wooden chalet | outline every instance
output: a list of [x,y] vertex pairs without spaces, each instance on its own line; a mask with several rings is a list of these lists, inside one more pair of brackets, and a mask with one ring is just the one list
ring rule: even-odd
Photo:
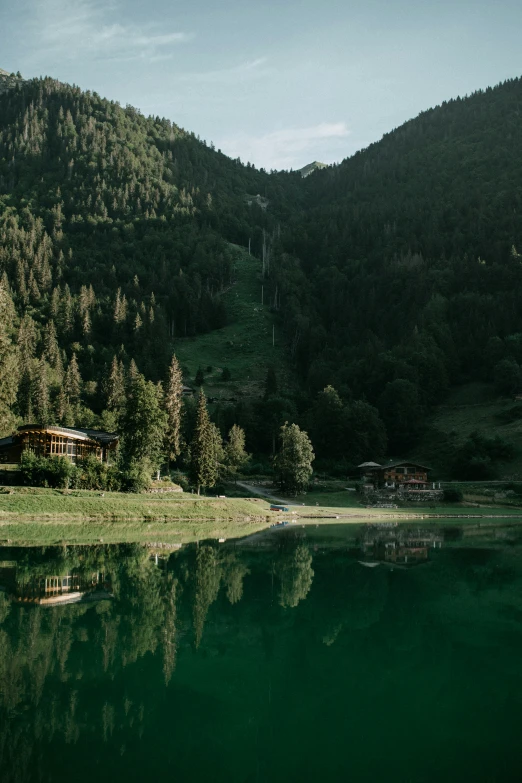
[[102,462],[108,463],[111,455],[116,448],[119,438],[117,434],[98,430],[79,428],[68,428],[55,426],[23,425],[13,435],[0,440],[0,463],[9,463],[16,464],[20,463],[22,454],[25,450],[29,450],[40,456],[46,457],[55,456],[63,456],[74,462],[89,455],[93,455]]
[[361,477],[366,483],[371,484],[376,488],[405,489],[425,489],[428,485],[428,475],[430,468],[415,462],[400,460],[381,465],[373,462],[362,463],[359,467]]

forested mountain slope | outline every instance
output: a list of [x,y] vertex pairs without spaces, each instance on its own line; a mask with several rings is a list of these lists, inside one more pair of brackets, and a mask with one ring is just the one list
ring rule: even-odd
[[[50,79],[18,81],[0,96],[0,267],[21,323],[13,321],[20,350],[25,392],[18,394],[17,413],[25,419],[34,412],[35,402],[31,397],[37,361],[45,360],[51,372],[51,387],[58,388],[62,374],[73,354],[77,357],[83,381],[93,390],[88,404],[98,410],[102,408],[101,389],[113,356],[117,351],[127,365],[133,357],[142,372],[154,380],[163,379],[172,351],[171,339],[201,333],[224,325],[228,318],[222,294],[235,281],[229,242],[252,246],[252,251],[260,253],[264,233],[274,230],[297,199],[292,182],[298,182],[298,175],[271,175],[230,159],[167,120],[145,117],[137,111]],[[270,213],[248,200],[247,195],[260,193],[271,204]]]
[[[107,404],[107,381],[114,358],[132,373],[132,358],[149,380],[162,381],[176,344],[192,371],[199,363],[179,341],[223,328],[235,315],[227,311],[238,248],[249,248],[260,261],[252,265],[264,304],[280,322],[277,333],[285,336],[287,363],[301,386],[281,388],[276,372],[269,373],[262,398],[241,400],[221,417],[245,426],[249,450],[271,451],[278,428],[287,418],[309,429],[318,457],[359,461],[384,455],[408,450],[416,443],[430,409],[441,401],[450,386],[468,380],[499,379],[500,391],[512,393],[520,389],[522,354],[522,124],[522,80],[514,80],[426,112],[339,165],[319,170],[303,180],[299,173],[267,173],[232,160],[174,124],[50,79],[15,81],[0,97],[0,272],[7,298],[1,303],[7,335],[17,346],[18,378],[2,397],[19,421],[33,419],[46,405],[58,422],[68,420],[59,402],[64,382],[76,401],[76,425],[92,426]],[[282,353],[273,354],[281,368]]]
[[518,390],[522,352],[522,80],[517,79],[427,111],[339,165],[315,173],[303,182],[307,203],[305,216],[295,215],[287,227],[279,247],[278,263],[274,267],[286,329],[304,383],[313,394],[330,381],[346,395],[365,396],[379,407],[395,449],[406,448],[416,436],[428,406],[439,403],[448,385],[471,379],[489,379],[500,361],[508,389]]

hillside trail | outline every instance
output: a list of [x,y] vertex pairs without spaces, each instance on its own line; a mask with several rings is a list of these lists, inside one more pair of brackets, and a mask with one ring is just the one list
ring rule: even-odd
[[288,505],[300,506],[305,504],[298,503],[294,500],[291,500],[274,496],[270,490],[242,481],[237,481],[237,485],[250,492],[255,495],[264,497],[271,501]]

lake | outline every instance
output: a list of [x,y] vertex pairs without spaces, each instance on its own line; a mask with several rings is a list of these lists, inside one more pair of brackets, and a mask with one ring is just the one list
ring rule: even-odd
[[522,526],[427,525],[285,529],[244,542],[203,542],[173,551],[136,545],[0,549],[0,783],[42,783],[164,780],[200,782],[308,781],[519,782],[522,778]]

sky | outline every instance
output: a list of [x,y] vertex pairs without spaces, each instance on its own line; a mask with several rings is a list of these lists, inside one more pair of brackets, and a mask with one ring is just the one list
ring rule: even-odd
[[0,0],[0,68],[21,73],[26,78],[47,75],[140,109],[144,113],[166,117],[232,156],[267,169],[297,169],[314,160],[330,163],[340,161],[421,112],[448,99],[522,75],[522,0],[281,0],[15,0]]

